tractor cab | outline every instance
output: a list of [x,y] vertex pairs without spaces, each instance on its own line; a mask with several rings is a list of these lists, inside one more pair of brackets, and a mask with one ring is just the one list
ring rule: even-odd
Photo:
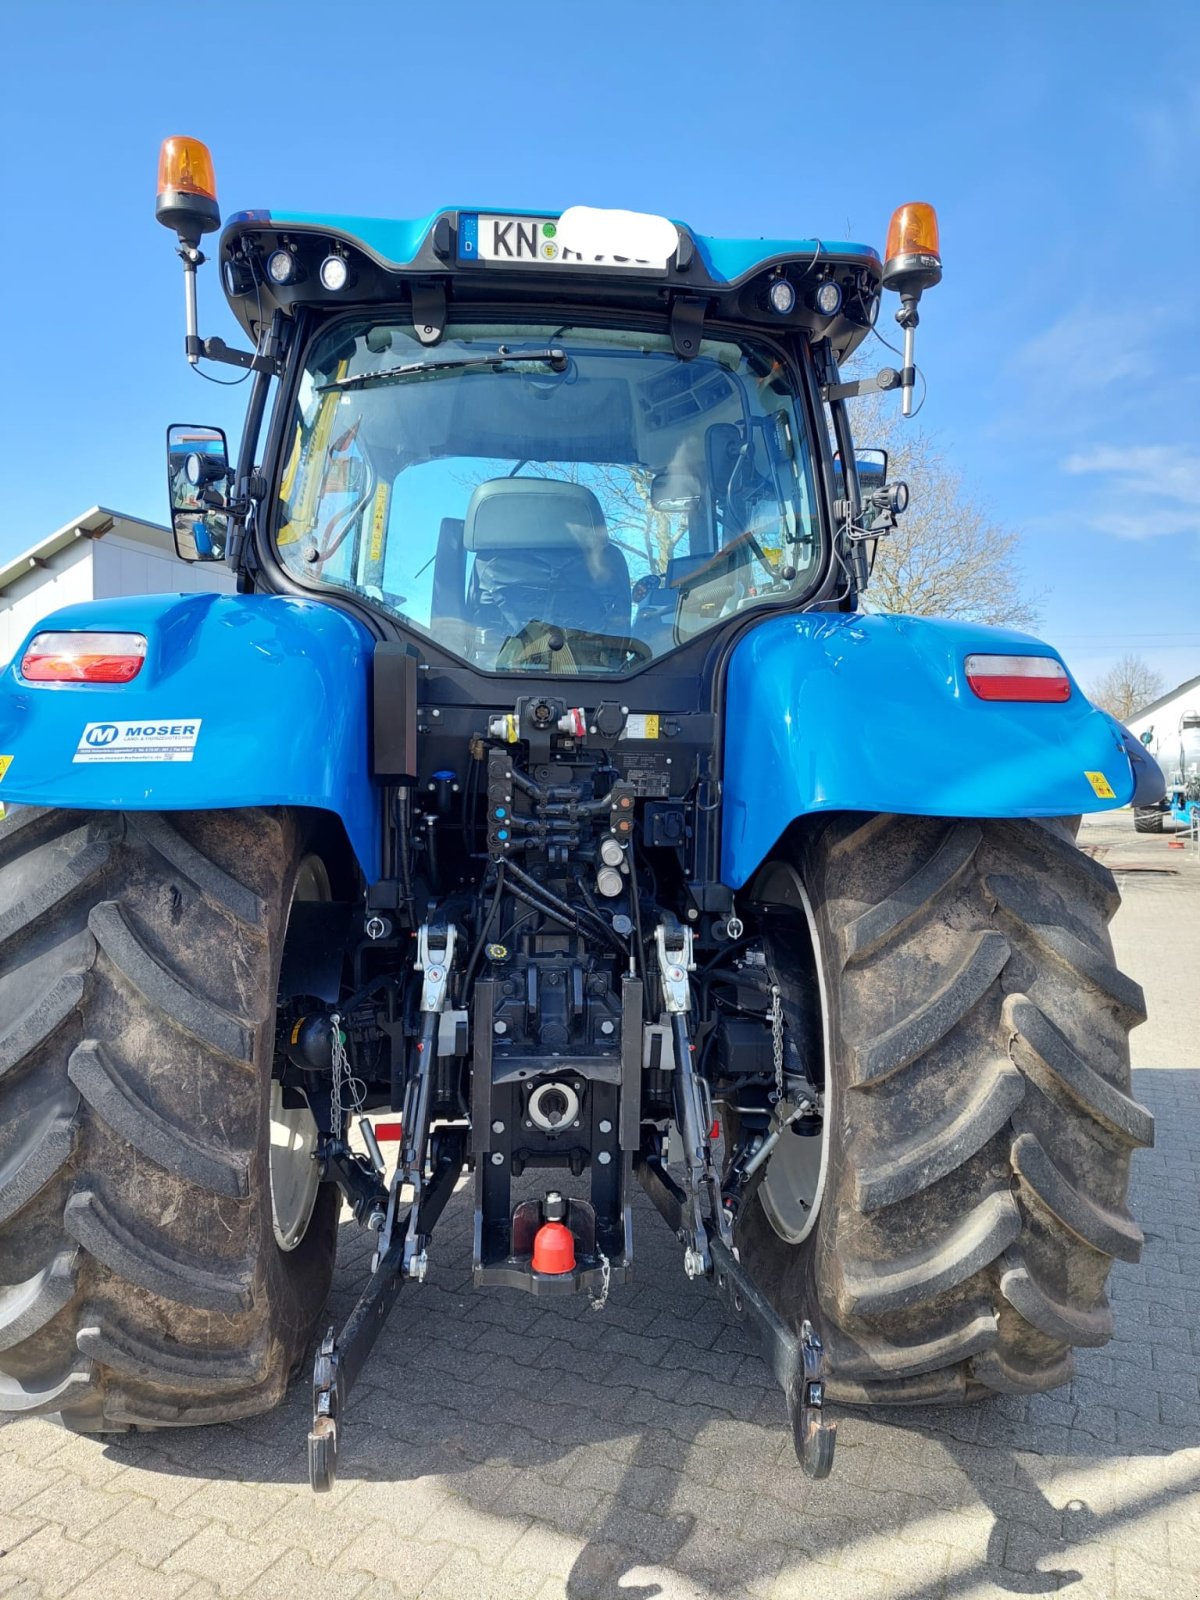
[[177,181],[192,141],[169,141],[159,217],[180,232],[190,309],[187,354],[256,366],[263,391],[277,377],[272,423],[254,461],[240,461],[228,543],[212,534],[212,502],[197,546],[195,503],[172,499],[181,555],[231,559],[262,589],[337,595],[396,633],[485,674],[624,677],[702,636],[770,610],[849,605],[867,577],[867,553],[850,533],[859,518],[886,532],[888,491],[876,476],[864,506],[843,400],[872,388],[911,388],[913,369],[840,385],[837,368],[872,331],[884,282],[903,290],[907,307],[941,274],[931,207],[900,208],[885,269],[873,247],[846,242],[712,239],[662,217],[578,207],[547,215],[452,208],[412,222],[243,210],[229,220],[219,246],[222,279],[231,308],[257,349],[251,357],[193,332],[199,233],[213,226],[215,183],[199,155],[186,170],[210,189],[190,216]]

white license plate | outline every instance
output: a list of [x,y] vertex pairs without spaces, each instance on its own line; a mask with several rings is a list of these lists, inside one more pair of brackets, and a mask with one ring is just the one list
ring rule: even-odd
[[[474,255],[480,261],[533,263],[558,261],[562,253],[556,240],[557,220],[549,218],[531,218],[479,215],[475,220],[475,244]],[[464,248],[471,242],[468,236],[463,242]]]
[[[634,241],[617,231],[593,226],[588,236],[592,244],[580,250],[563,247],[559,219],[551,217],[523,217],[488,214],[462,213],[459,218],[458,260],[503,265],[562,267],[591,266],[644,273],[665,271],[665,250],[659,260],[647,259],[634,249],[625,247]],[[661,223],[670,232],[670,249],[675,247],[674,225]]]

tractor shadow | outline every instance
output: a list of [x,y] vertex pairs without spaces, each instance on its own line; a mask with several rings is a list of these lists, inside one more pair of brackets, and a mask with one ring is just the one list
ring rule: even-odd
[[[516,1597],[525,1567],[560,1579],[569,1598],[666,1596],[670,1599],[763,1593],[780,1574],[814,1567],[813,1585],[842,1565],[861,1575],[861,1593],[925,1600],[991,1587],[1019,1595],[1090,1586],[1115,1541],[1163,1561],[1160,1514],[1196,1495],[1200,1479],[1176,1453],[1200,1446],[1200,1366],[1191,1337],[1200,1308],[1200,1230],[1194,1152],[1200,1145],[1200,1071],[1138,1071],[1133,1090],[1159,1117],[1159,1146],[1135,1160],[1133,1207],[1148,1236],[1140,1265],[1116,1264],[1111,1284],[1117,1338],[1103,1350],[1080,1352],[1073,1384],[1050,1395],[1001,1397],[971,1407],[840,1411],[837,1459],[830,1480],[812,1484],[795,1464],[783,1401],[752,1340],[705,1286],[684,1279],[675,1244],[641,1193],[635,1198],[639,1277],[597,1313],[580,1300],[549,1301],[469,1287],[471,1191],[455,1195],[438,1229],[426,1284],[403,1292],[346,1410],[339,1482],[333,1496],[308,1498],[304,1445],[312,1406],[306,1373],[274,1413],[215,1429],[131,1436],[103,1446],[129,1467],[291,1491],[280,1514],[324,1549],[339,1541],[338,1567],[355,1570],[355,1537],[366,1523],[383,1524],[394,1542],[443,1540],[503,1564]],[[355,1227],[345,1229],[327,1322],[344,1321],[366,1277],[369,1246]]]

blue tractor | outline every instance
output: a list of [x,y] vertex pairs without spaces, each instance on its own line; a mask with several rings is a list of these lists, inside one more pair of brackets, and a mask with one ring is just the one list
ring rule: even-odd
[[[1136,805],[1134,812],[1134,826],[1137,833],[1163,833],[1165,820],[1169,819],[1182,829],[1194,834],[1200,826],[1200,712],[1188,708],[1178,719],[1178,745],[1172,766],[1170,782],[1164,784],[1162,795],[1155,802]],[[1146,747],[1156,742],[1154,728],[1149,728],[1140,737]],[[1170,735],[1166,735],[1160,742],[1167,750],[1171,749]]]
[[[908,498],[876,454],[856,456],[849,411],[857,393],[897,388],[910,409],[919,298],[942,274],[932,208],[901,207],[884,258],[861,243],[711,238],[660,217],[576,207],[559,214],[453,207],[414,222],[242,210],[220,234],[219,273],[248,348],[200,337],[195,309],[201,239],[220,224],[208,151],[183,138],[164,146],[157,214],[178,236],[187,293],[186,355],[247,369],[248,413],[235,459],[216,428],[172,427],[168,476],[179,555],[229,563],[238,593],[99,600],[47,616],[0,678],[0,1408],[100,1431],[226,1421],[270,1408],[317,1340],[310,1464],[314,1487],[331,1484],[349,1389],[401,1287],[420,1293],[451,1192],[470,1175],[475,1285],[541,1296],[617,1297],[635,1272],[634,1185],[645,1189],[677,1238],[680,1278],[707,1279],[758,1332],[783,1387],[804,1468],[827,1473],[835,1440],[828,1402],[869,1406],[1046,1391],[1071,1377],[1073,1348],[1107,1341],[1110,1262],[1137,1259],[1143,1237],[1125,1207],[1131,1153],[1152,1141],[1151,1116],[1131,1098],[1127,1032],[1144,1017],[1142,990],[1115,967],[1107,927],[1118,900],[1111,875],[1074,844],[1080,812],[1150,800],[1141,749],[1087,700],[1056,652],[1029,634],[865,610],[872,557]],[[374,1240],[372,1273],[345,1328],[322,1324],[343,1205]],[[884,289],[898,293],[904,367],[849,381],[838,368],[871,335]]]

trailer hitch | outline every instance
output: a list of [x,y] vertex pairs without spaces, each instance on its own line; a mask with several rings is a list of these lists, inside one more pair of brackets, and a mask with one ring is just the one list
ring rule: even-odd
[[[746,1272],[732,1247],[725,1242],[713,1221],[705,1220],[715,1286],[739,1320],[748,1320],[756,1330],[766,1360],[784,1391],[797,1459],[806,1476],[819,1480],[829,1476],[834,1458],[837,1422],[825,1415],[825,1348],[811,1321],[802,1319],[798,1333],[788,1326]],[[639,1181],[670,1227],[677,1230],[687,1213],[688,1197],[655,1156],[642,1155],[635,1164]]]

